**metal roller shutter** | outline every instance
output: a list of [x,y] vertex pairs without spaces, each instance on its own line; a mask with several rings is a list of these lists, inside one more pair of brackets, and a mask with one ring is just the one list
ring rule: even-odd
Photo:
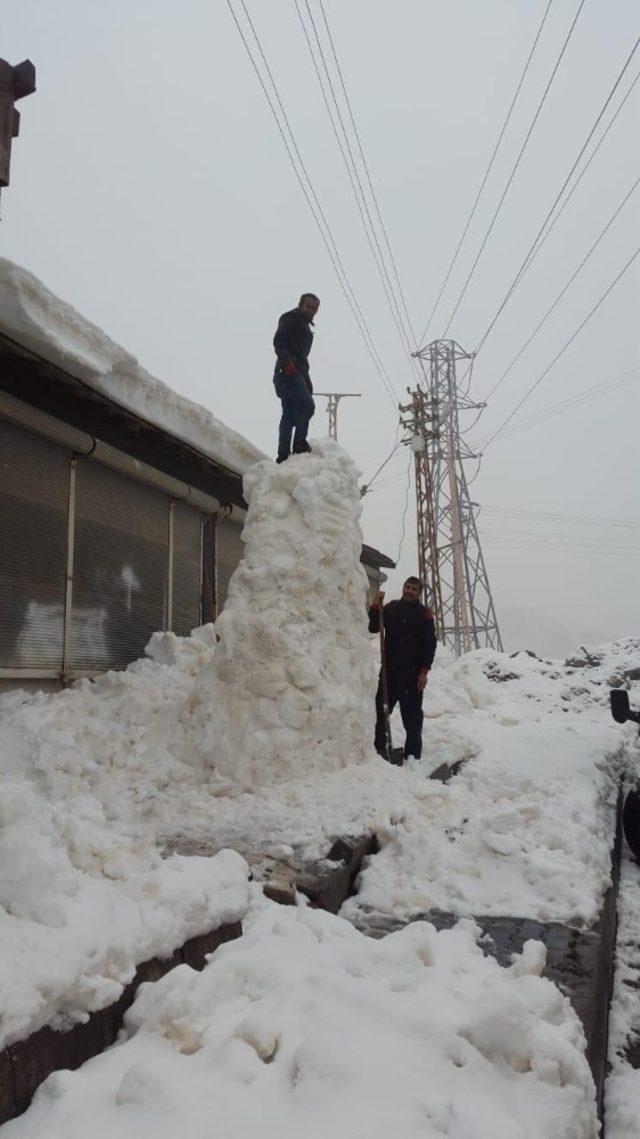
[[227,597],[230,579],[236,567],[239,563],[243,555],[244,549],[241,537],[242,527],[230,519],[223,518],[218,521],[216,540],[216,563],[217,597],[218,611],[220,612],[223,607]]
[[96,461],[81,459],[78,463],[70,669],[101,669],[122,667],[142,655],[152,632],[166,627],[166,609],[169,519],[169,499],[159,491],[132,480]]
[[66,564],[67,516],[70,452],[63,447],[6,422],[0,420],[0,534],[2,551],[0,561],[0,667],[36,670],[60,670],[62,666]]
[[176,501],[173,506],[173,586],[172,629],[177,635],[186,636],[201,623],[201,569],[202,565],[201,540],[202,512],[193,507]]

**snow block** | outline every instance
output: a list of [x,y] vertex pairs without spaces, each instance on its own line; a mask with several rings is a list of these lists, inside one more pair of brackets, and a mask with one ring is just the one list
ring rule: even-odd
[[209,933],[191,938],[167,959],[155,958],[140,964],[132,981],[113,1005],[90,1014],[86,1022],[77,1024],[67,1031],[60,1032],[45,1026],[24,1040],[16,1042],[0,1052],[0,1124],[23,1113],[28,1107],[37,1088],[51,1073],[63,1069],[74,1070],[113,1044],[122,1026],[125,1013],[133,1003],[140,983],[158,980],[177,965],[185,963],[197,970],[203,970],[207,957],[220,945],[243,935],[241,922],[225,924]]
[[379,847],[375,835],[366,835],[337,837],[324,860],[298,864],[290,862],[269,862],[260,866],[258,876],[263,882],[263,891],[268,898],[283,905],[295,905],[296,890],[308,897],[314,907],[336,914],[350,894],[365,857],[376,852]]

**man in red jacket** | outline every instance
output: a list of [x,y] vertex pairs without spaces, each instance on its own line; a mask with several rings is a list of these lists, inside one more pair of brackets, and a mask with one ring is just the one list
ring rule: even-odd
[[307,440],[308,424],[315,411],[315,404],[312,396],[313,388],[309,374],[308,356],[313,342],[313,320],[319,308],[319,299],[313,293],[306,293],[301,296],[298,307],[283,314],[279,320],[273,343],[277,358],[274,374],[274,386],[282,405],[282,415],[280,423],[277,463],[285,461],[291,453],[304,453],[311,450]]
[[[379,593],[369,611],[369,631],[376,634],[380,628],[380,610],[383,606],[385,641],[385,660],[387,679],[389,716],[398,701],[406,734],[404,750],[405,760],[409,755],[420,758],[422,748],[423,694],[437,646],[433,613],[420,602],[423,585],[417,577],[409,577],[403,585],[402,598],[383,605],[384,593]],[[380,680],[376,697],[376,712],[375,748],[386,757],[385,721],[383,704],[382,684]]]

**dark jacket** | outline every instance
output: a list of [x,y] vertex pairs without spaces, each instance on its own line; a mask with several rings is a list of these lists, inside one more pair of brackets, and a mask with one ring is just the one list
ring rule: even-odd
[[[434,659],[437,643],[433,613],[419,602],[409,602],[399,599],[390,602],[383,607],[385,639],[385,657],[389,678],[396,681],[414,683],[422,669],[430,669]],[[380,628],[380,610],[372,606],[369,611],[369,631],[376,634]]]
[[279,320],[273,343],[277,358],[276,367],[276,373],[280,371],[293,360],[297,371],[308,377],[309,371],[308,357],[313,341],[313,334],[311,323],[298,307],[283,314]]

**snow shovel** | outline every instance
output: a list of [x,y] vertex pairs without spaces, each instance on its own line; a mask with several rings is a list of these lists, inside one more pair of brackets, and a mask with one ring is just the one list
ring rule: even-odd
[[381,662],[381,674],[382,702],[385,731],[385,757],[390,764],[402,766],[404,759],[403,749],[393,749],[391,735],[386,661],[385,646],[384,607],[380,603],[379,614],[379,627]]

